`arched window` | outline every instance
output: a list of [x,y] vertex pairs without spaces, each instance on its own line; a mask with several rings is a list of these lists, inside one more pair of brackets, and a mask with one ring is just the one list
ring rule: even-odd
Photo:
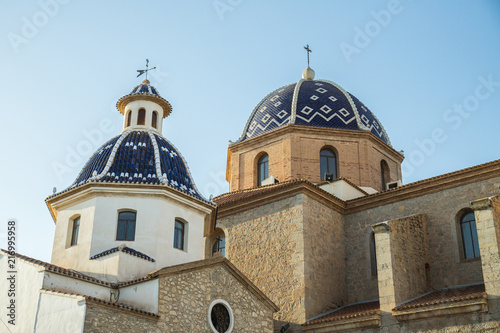
[[259,158],[257,165],[257,171],[258,186],[262,186],[262,181],[268,178],[269,176],[269,158],[267,154],[266,154]]
[[137,125],[145,125],[145,113],[146,113],[145,109],[141,109],[143,108],[139,109],[138,116]]
[[153,128],[157,128],[157,112],[155,111],[153,111],[152,116],[152,120],[151,125]]
[[117,233],[116,240],[134,241],[135,239],[136,215],[136,213],[131,211],[122,211],[124,212],[119,212],[118,219]]
[[131,120],[132,112],[133,111],[129,110],[127,116],[127,126],[128,128],[131,124]]
[[480,252],[479,248],[477,231],[474,212],[470,211],[466,211],[460,218],[460,228],[462,241],[463,257],[465,259],[470,259],[480,257]]
[[212,250],[212,255],[214,255],[217,253],[221,253],[224,258],[225,256],[225,236],[223,235],[219,235],[215,240]]
[[390,172],[389,167],[386,161],[384,160],[383,159],[380,163],[381,174],[382,190],[384,190],[384,192],[387,188],[387,182],[390,182]]
[[326,180],[326,175],[332,175],[333,179],[337,179],[336,156],[335,152],[330,149],[322,149],[320,152],[320,164],[321,180]]
[[181,221],[177,220],[175,220],[174,235],[174,248],[180,249],[181,250],[185,250],[185,223]]
[[370,251],[370,259],[371,271],[371,275],[372,277],[376,277],[378,275],[377,268],[376,248],[375,239],[375,234],[372,232],[370,235],[369,243]]
[[72,220],[72,226],[71,241],[70,246],[77,245],[79,232],[80,220],[80,216],[77,217]]

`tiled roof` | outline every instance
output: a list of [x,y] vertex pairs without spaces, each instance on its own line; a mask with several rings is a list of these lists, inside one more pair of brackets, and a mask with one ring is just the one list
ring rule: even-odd
[[[112,288],[125,286],[142,282],[154,279],[155,277],[150,275],[140,278],[128,281],[120,282],[115,284],[100,280],[71,269],[67,269],[39,260],[16,253],[15,256],[20,259],[33,264],[43,267],[48,271],[74,278],[97,284],[103,285]],[[9,252],[3,249],[0,250],[9,255]]]
[[[44,267],[47,271],[63,275],[82,280],[96,284],[102,285],[110,287],[112,286],[112,284],[95,278],[84,274],[72,269],[67,269],[48,263],[35,259],[16,253],[15,257],[27,262],[40,266]],[[9,254],[9,252],[3,249],[2,250],[4,253]]]
[[114,303],[104,300],[91,296],[81,294],[64,292],[56,290],[50,289],[41,289],[41,291],[52,294],[56,294],[82,297],[89,301],[114,307],[124,310],[126,310],[134,312],[153,317],[157,318],[161,317],[156,314],[151,312],[144,311],[127,305],[122,303]]
[[395,307],[392,311],[400,311],[415,308],[433,305],[464,301],[468,300],[486,298],[484,283],[471,285],[449,288],[433,291],[414,299],[410,300]]
[[119,251],[126,253],[131,255],[148,261],[155,262],[155,259],[154,259],[143,253],[134,249],[127,247],[121,247],[123,248],[118,247],[114,247],[110,249],[97,254],[91,257],[90,256],[90,260],[93,260],[113,253]]
[[370,110],[355,97],[333,82],[325,80],[302,80],[277,89],[269,94],[255,107],[246,124],[242,134],[238,141],[240,142],[291,124],[306,126],[353,130],[370,132],[386,143],[390,145],[388,136],[380,122]]
[[361,317],[378,314],[380,310],[380,305],[378,299],[373,301],[353,304],[341,307],[318,317],[312,319],[308,321],[304,324],[305,326],[310,325],[321,323]]
[[152,86],[149,80],[143,80],[142,83],[134,87],[130,93],[120,98],[117,103],[117,108],[123,115],[126,104],[134,100],[150,100],[155,102],[160,105],[163,109],[164,113],[163,117],[167,116],[171,113],[172,107],[170,103],[162,97],[161,97],[156,88]]
[[68,189],[50,196],[46,199],[51,198],[72,189],[90,182],[107,183],[123,183],[140,184],[161,185],[168,186],[201,200],[208,202],[199,192],[192,177],[186,162],[178,150],[165,138],[150,131],[133,129],[125,132],[111,139],[99,148],[89,159],[77,177],[75,181]]
[[279,189],[297,183],[304,182],[308,182],[305,180],[299,179],[291,180],[274,184],[257,187],[243,190],[230,192],[218,196],[212,199],[218,206],[226,204],[237,201],[241,199],[250,197],[254,196],[273,190]]

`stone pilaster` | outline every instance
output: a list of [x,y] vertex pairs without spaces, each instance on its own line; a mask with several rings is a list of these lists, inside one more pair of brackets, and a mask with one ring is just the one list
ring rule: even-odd
[[380,307],[382,326],[390,326],[396,323],[395,319],[392,315],[392,310],[396,305],[393,264],[391,249],[391,240],[390,229],[386,222],[382,222],[374,225],[372,227],[375,234],[375,239],[377,259],[377,265],[378,283]]
[[500,312],[500,249],[499,245],[500,225],[500,221],[498,211],[500,207],[497,196],[496,198],[485,198],[474,201],[471,204],[473,211],[474,209],[482,266],[483,277],[488,300],[488,304],[489,312]]

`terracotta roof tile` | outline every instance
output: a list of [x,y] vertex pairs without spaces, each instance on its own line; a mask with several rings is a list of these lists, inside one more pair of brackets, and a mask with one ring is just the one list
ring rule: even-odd
[[330,193],[321,189],[316,185],[307,180],[301,179],[294,179],[286,181],[275,184],[267,185],[248,189],[230,192],[223,194],[213,198],[213,202],[215,202],[218,207],[244,199],[257,196],[266,193],[298,184],[310,185],[315,187],[329,196],[334,200],[338,201],[343,203],[344,201],[336,197]]
[[[93,283],[103,285],[110,287],[113,285],[108,282],[100,280],[90,276],[86,275],[75,270],[65,268],[48,263],[32,258],[16,253],[15,256],[20,259],[33,264],[44,267],[48,271],[63,275],[64,275]],[[9,252],[3,249],[2,250],[4,253],[9,254]]]
[[319,317],[313,319],[305,323],[304,325],[311,325],[326,322],[335,321],[360,317],[378,314],[380,309],[379,300],[353,304],[341,307]]
[[486,297],[484,283],[473,285],[449,288],[433,291],[414,299],[410,300],[395,307],[392,311],[399,311],[414,308],[440,304],[456,302],[474,299],[478,299]]
[[42,289],[40,290],[47,293],[82,297],[89,301],[115,307],[124,310],[126,310],[157,318],[160,318],[157,314],[141,310],[127,305],[122,303],[114,303],[104,300],[91,296],[76,293],[72,293],[64,292],[52,289]]

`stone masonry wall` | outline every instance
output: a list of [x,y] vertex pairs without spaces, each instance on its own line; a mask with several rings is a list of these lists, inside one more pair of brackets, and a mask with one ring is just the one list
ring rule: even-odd
[[480,198],[496,195],[500,193],[498,186],[500,182],[500,176],[490,179],[445,190],[402,201],[381,206],[350,214],[345,217],[346,248],[347,260],[347,284],[349,292],[348,302],[353,303],[378,298],[378,280],[371,277],[370,268],[369,236],[371,232],[371,225],[377,223],[411,215],[424,213],[427,217],[427,224],[431,279],[433,289],[479,282],[483,281],[480,259],[472,260],[462,260],[460,256],[460,247],[459,236],[456,221],[457,214],[461,209],[470,207],[470,202]]
[[221,299],[229,303],[234,315],[234,323],[233,332],[250,332],[258,333],[273,332],[272,309],[261,301],[228,271],[223,265],[219,264],[176,274],[172,274],[161,277],[159,281],[159,314],[161,318],[158,324],[159,332],[212,332],[208,320],[208,311],[212,300]]
[[313,199],[304,195],[304,237],[305,277],[306,292],[305,301],[306,317],[311,318],[332,309],[347,304],[347,292],[345,280],[345,242],[343,220],[341,214]]
[[391,253],[392,257],[394,283],[395,299],[396,304],[403,302],[415,297],[423,294],[428,291],[426,281],[425,264],[429,262],[428,252],[426,222],[425,215],[415,215],[387,222],[390,229],[391,248],[385,250]]
[[[249,279],[281,309],[273,316],[278,322],[291,322],[299,325],[305,322],[306,316],[304,308],[305,297],[304,264],[303,217],[303,194],[298,195],[229,216],[218,219],[217,226],[223,229],[226,235],[226,257]],[[293,332],[295,326],[286,332]]]
[[111,308],[93,303],[87,303],[86,308],[86,312],[83,333],[100,333],[104,332],[109,333],[135,332],[148,333],[160,333],[157,329],[157,320],[133,313],[135,312]]

